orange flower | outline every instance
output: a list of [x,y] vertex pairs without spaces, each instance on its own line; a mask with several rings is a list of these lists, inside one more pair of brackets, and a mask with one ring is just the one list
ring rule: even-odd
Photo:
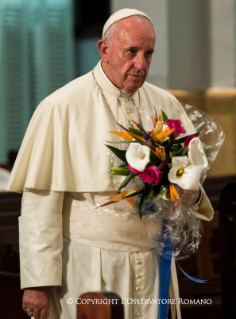
[[124,138],[126,140],[133,140],[133,138],[136,138],[141,141],[145,142],[145,139],[143,137],[130,132],[123,132],[113,131],[109,131],[109,133],[111,133],[115,134],[120,137]]
[[138,127],[130,114],[129,112],[128,115],[132,124],[134,128],[138,129]]
[[126,140],[132,140],[133,138],[129,133],[125,132],[112,131],[108,132],[111,133],[115,134],[120,137],[121,137]]
[[141,141],[146,142],[144,138],[143,137],[130,132],[129,133],[131,136],[136,138]]
[[170,189],[171,205],[172,215],[173,213],[174,218],[176,218],[174,213],[175,209],[174,210],[175,205],[174,204],[175,200],[177,200],[177,209],[180,210],[181,202],[181,198],[179,194],[179,193],[175,187],[171,182],[169,188]]
[[125,196],[127,193],[127,191],[123,191],[123,192],[118,193],[110,196],[109,198],[110,200],[115,202],[118,201],[123,200]]
[[155,148],[155,152],[158,157],[161,161],[165,161],[166,159],[166,155],[165,148],[163,146],[159,145],[160,146]]
[[164,123],[163,122],[162,113],[160,112],[158,116],[158,122]]
[[171,134],[174,130],[175,129],[170,129],[168,126],[168,128],[164,130],[158,134],[154,137],[154,140],[160,140],[171,135]]
[[154,127],[155,129],[155,121],[151,115],[151,119]]
[[158,116],[159,117],[155,119],[157,120],[156,124],[154,120],[151,116],[152,121],[154,124],[154,129],[151,136],[152,136],[153,139],[155,139],[155,136],[161,132],[163,128],[163,121],[161,112]]
[[170,188],[170,193],[171,201],[173,202],[176,200],[174,199],[180,200],[180,197],[178,192],[174,185],[171,183],[170,182],[169,190]]
[[135,201],[133,197],[129,198],[126,199],[129,204],[134,207],[136,207]]
[[136,206],[134,199],[131,195],[136,196],[138,191],[143,190],[140,188],[135,188],[128,191],[126,191],[120,192],[116,194],[112,195],[109,197],[109,201],[101,205],[96,207],[96,209],[118,202],[122,200],[126,200],[128,203],[134,207]]
[[140,190],[142,189],[140,188],[135,188],[133,189],[129,190],[131,191],[124,191],[110,196],[109,198],[110,200],[115,202],[120,201],[127,198],[127,197]]
[[163,126],[162,122],[158,122],[155,127],[151,135],[152,138],[155,139],[157,138],[155,138],[157,134],[158,134],[162,131],[163,127]]

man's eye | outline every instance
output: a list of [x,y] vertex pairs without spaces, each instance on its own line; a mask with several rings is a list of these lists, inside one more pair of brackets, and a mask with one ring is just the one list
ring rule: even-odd
[[146,55],[150,57],[151,56],[153,55],[153,51],[149,51],[145,53],[147,54]]
[[135,54],[136,52],[136,50],[134,49],[129,49],[128,52],[132,54]]

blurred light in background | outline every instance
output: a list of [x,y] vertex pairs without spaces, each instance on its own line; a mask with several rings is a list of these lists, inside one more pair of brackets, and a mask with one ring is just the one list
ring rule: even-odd
[[29,120],[30,114],[29,91],[30,93],[29,80],[29,74],[27,36],[27,32],[28,26],[26,17],[28,9],[27,2],[23,0],[1,0],[0,3],[0,162],[6,162],[6,151],[9,149],[18,149]]
[[83,63],[78,63],[78,67],[77,69],[78,73],[78,77],[86,73],[91,70],[92,70],[95,65],[100,59],[100,55],[97,47],[97,43],[100,38],[98,37],[93,37],[89,38],[85,38],[78,40],[77,45],[77,56],[79,60],[83,61]]
[[[102,0],[98,3],[94,0],[88,1],[82,0],[78,1],[68,0],[0,0],[0,163],[7,163],[9,159],[9,152],[13,158],[19,148],[29,121],[36,107],[44,98],[76,77],[88,72],[96,65],[100,58],[97,48],[97,42],[101,33],[102,26],[109,14],[109,0]],[[94,10],[91,11],[91,5]]]

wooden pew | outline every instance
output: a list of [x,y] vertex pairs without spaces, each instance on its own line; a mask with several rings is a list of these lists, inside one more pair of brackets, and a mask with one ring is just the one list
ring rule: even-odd
[[177,269],[179,283],[180,297],[184,299],[212,299],[212,305],[204,305],[200,306],[196,305],[181,305],[183,319],[188,319],[191,315],[191,319],[199,318],[204,319],[206,318],[223,319],[222,298],[221,275],[222,252],[221,251],[221,227],[219,202],[222,191],[229,182],[236,180],[236,176],[225,176],[227,177],[207,178],[204,184],[204,188],[213,206],[215,213],[213,220],[209,222],[203,221],[204,235],[199,248],[196,254],[184,260],[179,261],[180,266],[190,275],[196,278],[206,279],[210,279],[209,283],[203,284],[199,284],[191,281],[183,275],[179,269]]
[[20,278],[19,273],[6,272],[0,271],[0,318],[3,319],[25,319],[29,318],[27,314],[23,311],[22,306],[22,301],[23,291],[20,290]]
[[15,193],[11,192],[0,192],[0,245],[9,244],[13,244],[18,243],[19,239],[17,238],[19,237],[18,230],[18,217],[20,216],[21,202],[22,195],[20,194]]
[[222,297],[223,319],[230,318],[236,318],[236,181],[228,184],[223,190],[220,199],[220,203],[219,207],[220,211],[220,218],[221,252],[221,268],[222,274],[221,278],[222,286]]
[[20,217],[21,199],[21,195],[16,193],[8,192],[0,192],[0,318],[9,319],[15,318],[22,319],[29,318],[22,308],[22,299],[23,291],[20,290],[19,257],[19,243],[18,220],[19,215]]
[[0,192],[0,271],[13,272],[19,272],[19,243],[18,220],[19,215],[20,217],[21,201],[22,195],[17,193],[9,192]]
[[77,319],[124,319],[124,311],[121,299],[117,294],[109,292],[92,292],[86,293],[81,295],[77,300]]

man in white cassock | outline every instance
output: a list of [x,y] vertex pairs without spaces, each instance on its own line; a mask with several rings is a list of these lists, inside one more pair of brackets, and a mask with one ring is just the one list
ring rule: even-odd
[[[122,177],[112,176],[107,172],[113,158],[103,141],[120,139],[107,132],[117,130],[116,121],[127,127],[128,113],[136,113],[136,109],[152,114],[154,104],[163,109],[169,118],[180,119],[188,134],[194,133],[194,128],[180,104],[172,95],[157,87],[145,82],[154,51],[155,33],[152,23],[145,13],[132,9],[123,9],[112,15],[105,24],[103,31],[103,38],[97,43],[102,58],[92,72],[76,79],[44,99],[35,111],[26,133],[8,185],[9,190],[23,193],[22,206],[22,214],[19,219],[21,274],[21,288],[24,289],[23,308],[30,317],[45,319],[76,319],[76,300],[82,293],[90,291],[113,291],[123,298],[142,299],[157,299],[159,295],[159,271],[157,254],[153,243],[148,234],[150,230],[158,233],[161,225],[143,217],[142,222],[136,214],[118,214],[119,206],[110,206],[110,212],[102,209],[95,210],[95,207],[107,201],[107,196],[116,193]],[[141,303],[125,305],[125,318],[156,319],[158,314],[158,305]],[[198,193],[192,207],[200,219],[211,220],[213,213],[212,208],[203,190],[197,202]],[[172,262],[170,291],[172,298],[178,298],[178,290],[175,266]],[[68,298],[74,299],[72,304],[67,303]],[[177,305],[177,314],[180,319],[180,313]]]

